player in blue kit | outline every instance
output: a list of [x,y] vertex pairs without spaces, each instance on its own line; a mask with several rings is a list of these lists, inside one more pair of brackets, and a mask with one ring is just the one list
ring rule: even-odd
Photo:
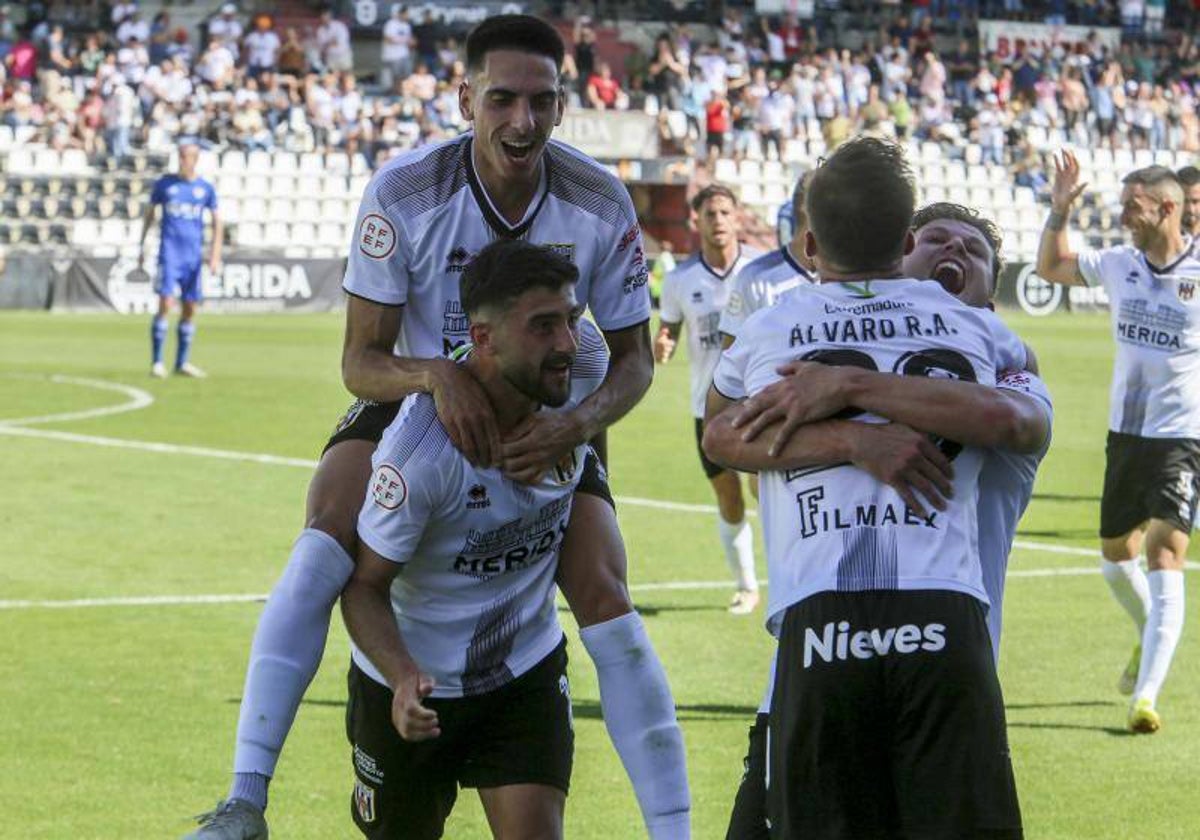
[[185,141],[179,146],[179,172],[161,177],[154,185],[139,241],[139,269],[145,261],[145,237],[154,223],[158,208],[162,208],[161,233],[155,288],[159,298],[158,310],[152,322],[152,376],[164,379],[167,373],[162,357],[168,326],[168,316],[175,298],[180,301],[181,315],[178,327],[178,343],[174,371],[192,377],[204,377],[204,372],[188,361],[195,332],[194,317],[198,303],[202,300],[202,271],[205,209],[211,214],[213,233],[208,265],[214,274],[218,269],[221,255],[222,227],[215,190],[212,184],[196,175],[199,147],[195,142]]

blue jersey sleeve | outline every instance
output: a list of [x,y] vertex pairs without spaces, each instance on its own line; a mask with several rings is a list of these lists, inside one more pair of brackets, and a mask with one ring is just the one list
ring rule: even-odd
[[160,205],[165,203],[166,197],[166,190],[168,179],[167,177],[157,179],[153,187],[150,200],[152,204]]

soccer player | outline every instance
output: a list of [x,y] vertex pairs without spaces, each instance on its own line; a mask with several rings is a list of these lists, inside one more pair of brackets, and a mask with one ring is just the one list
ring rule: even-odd
[[[336,428],[310,486],[306,524],[260,619],[253,641],[238,729],[233,785],[226,800],[205,821],[197,840],[265,836],[266,789],[303,694],[320,664],[333,605],[352,571],[356,520],[376,444],[406,395],[430,393],[452,442],[475,466],[497,465],[510,477],[532,483],[629,411],[645,392],[653,372],[648,326],[650,312],[641,235],[630,197],[621,182],[593,160],[549,137],[561,118],[565,101],[559,78],[564,45],[555,29],[534,16],[498,15],[481,22],[467,38],[468,79],[459,91],[463,117],[472,120],[474,132],[398,156],[377,172],[364,193],[344,284],[349,294],[342,378],[359,400]],[[569,411],[536,413],[501,438],[493,411],[475,380],[444,356],[469,340],[456,280],[476,254],[497,238],[517,238],[552,247],[575,262],[580,275],[576,293],[603,332],[612,355],[602,386]],[[629,775],[651,838],[689,837],[690,807],[682,736],[663,668],[626,591],[624,546],[612,506],[584,492],[575,498],[559,564],[558,582],[581,628],[581,639],[596,667],[606,728]]]
[[690,393],[696,445],[703,471],[713,487],[718,502],[718,533],[736,588],[728,609],[731,614],[750,614],[760,601],[753,549],[753,534],[746,516],[740,475],[710,462],[700,448],[705,399],[722,346],[718,325],[729,298],[732,279],[760,252],[743,246],[739,240],[738,202],[731,189],[718,183],[702,188],[690,201],[700,239],[700,250],[667,275],[662,288],[659,331],[655,340],[655,359],[666,364],[674,354],[681,331],[686,322],[690,371]]
[[144,266],[146,236],[161,206],[162,217],[157,277],[155,287],[159,300],[158,310],[152,322],[152,376],[165,379],[167,372],[163,359],[163,349],[169,325],[168,316],[176,298],[180,301],[181,315],[177,330],[177,348],[174,371],[185,376],[203,378],[206,374],[189,360],[195,333],[194,315],[203,295],[202,275],[204,228],[204,211],[208,209],[212,224],[212,237],[208,262],[209,270],[215,274],[220,268],[223,228],[213,184],[195,174],[200,148],[193,140],[184,140],[178,147],[179,173],[164,176],[155,182],[144,218],[140,240],[139,269]]
[[[495,837],[563,837],[563,809],[571,772],[573,740],[564,637],[554,604],[556,557],[567,528],[573,492],[587,468],[595,470],[595,454],[583,443],[534,484],[522,484],[489,467],[473,466],[453,444],[430,395],[418,393],[405,401],[374,454],[375,473],[357,525],[360,538],[355,571],[342,595],[342,611],[354,644],[348,722],[355,771],[354,822],[367,838],[440,838],[460,786],[477,788]],[[578,272],[567,259],[523,241],[500,239],[484,248],[462,274],[460,300],[469,324],[471,350],[461,368],[479,383],[503,432],[518,425],[541,407],[556,408],[570,400],[579,308],[574,293]]]
[[[1200,487],[1200,296],[1196,295],[1200,266],[1195,240],[1181,229],[1185,194],[1174,172],[1155,165],[1134,171],[1123,178],[1121,223],[1130,233],[1134,244],[1073,253],[1068,241],[1067,222],[1072,206],[1084,189],[1075,157],[1065,150],[1056,161],[1052,208],[1041,237],[1036,271],[1047,280],[1070,285],[1102,285],[1109,299],[1116,350],[1110,394],[1110,410],[1100,522],[1103,574],[1116,600],[1134,621],[1140,640],[1120,678],[1118,690],[1133,695],[1127,721],[1132,732],[1153,733],[1162,726],[1157,701],[1184,624],[1184,565]],[[1150,572],[1142,571],[1138,555],[1143,555]]]
[[1193,166],[1186,166],[1179,169],[1176,173],[1184,192],[1184,202],[1182,220],[1182,228],[1184,233],[1191,236],[1195,236],[1200,233],[1200,168]]
[[[987,599],[977,549],[976,487],[983,458],[980,450],[946,439],[926,456],[953,462],[916,484],[924,503],[844,461],[800,470],[760,471],[760,507],[767,544],[770,587],[768,626],[780,638],[769,720],[767,809],[773,837],[840,838],[879,836],[1018,838],[1023,834],[1006,738],[1004,708],[985,617]],[[795,360],[849,365],[910,376],[951,378],[994,386],[997,371],[1025,361],[1024,345],[991,314],[965,306],[936,284],[903,278],[902,265],[913,214],[914,186],[900,148],[873,138],[859,138],[841,146],[813,176],[807,204],[811,229],[805,245],[823,283],[753,315],[720,360],[706,408],[710,418],[779,380],[779,367]],[[872,414],[851,409],[857,422],[872,422]]]
[[753,312],[773,304],[786,293],[795,288],[815,283],[811,264],[804,252],[804,240],[809,226],[804,205],[807,180],[811,175],[811,169],[797,180],[791,201],[793,225],[791,238],[778,249],[764,254],[749,262],[733,279],[727,303],[721,313],[719,324],[723,347],[728,347],[733,341],[741,325]]
[[[987,622],[995,659],[998,666],[1005,574],[1016,527],[1030,499],[1038,467],[1049,446],[1053,404],[1036,371],[1010,369],[999,373],[996,390],[965,382],[865,373],[857,368],[800,363],[779,384],[770,386],[746,404],[731,407],[706,424],[704,443],[710,457],[733,468],[797,470],[847,460],[914,499],[915,484],[946,476],[944,459],[923,433],[941,430],[961,442],[986,449],[979,480],[978,529],[983,582],[989,602]],[[969,306],[991,308],[1000,269],[1001,236],[996,226],[965,206],[939,202],[921,209],[914,217],[915,248],[904,258],[903,274],[908,277],[931,277]],[[766,731],[771,689],[770,682],[751,733],[743,778],[736,795],[726,840],[755,840],[768,837],[765,808]],[[891,427],[840,420],[813,421],[820,414],[829,415],[851,403],[894,421]],[[1027,354],[1027,368],[1037,364],[1031,354]]]

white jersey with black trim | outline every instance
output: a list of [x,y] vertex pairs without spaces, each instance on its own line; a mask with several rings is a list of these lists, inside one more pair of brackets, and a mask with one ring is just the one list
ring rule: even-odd
[[1164,269],[1151,265],[1144,253],[1129,245],[1079,253],[1079,270],[1088,285],[1101,285],[1109,298],[1113,333],[1116,347],[1110,396],[1110,431],[1148,438],[1200,438],[1200,294],[1200,255],[1195,239],[1189,239],[1183,253]]
[[788,247],[785,246],[760,256],[746,265],[733,280],[727,304],[721,315],[719,329],[721,333],[735,338],[747,318],[755,311],[773,305],[785,294],[796,288],[811,285],[816,282],[816,278],[795,260]]
[[[954,459],[954,494],[946,509],[921,516],[908,509],[896,491],[849,464],[760,473],[760,508],[768,557],[769,591],[768,628],[777,633],[784,609],[818,592],[932,588],[964,592],[986,602],[979,556],[976,487],[983,459],[982,451],[943,440],[942,449]],[[752,315],[717,366],[713,386],[729,399],[744,399],[779,379],[776,367],[794,360],[809,360],[919,376],[949,377],[995,386],[997,370],[1017,366],[1026,359],[1023,344],[991,311],[968,308],[933,282],[902,279],[859,284],[833,283],[815,286]],[[879,418],[860,413],[855,420],[878,423]]]
[[665,277],[660,296],[660,315],[663,322],[683,325],[687,340],[690,371],[690,394],[693,416],[702,419],[707,392],[722,348],[719,323],[730,296],[730,285],[735,276],[761,254],[757,250],[742,245],[736,259],[726,271],[720,273],[705,261],[702,254],[698,253],[684,261]]
[[383,305],[405,305],[396,354],[416,358],[445,356],[467,341],[467,320],[459,299],[459,276],[479,250],[498,238],[519,238],[552,248],[572,260],[580,272],[577,295],[601,329],[610,332],[646,322],[651,315],[642,237],[630,196],[619,180],[596,162],[570,147],[552,140],[544,149],[542,185],[520,224],[510,225],[500,216],[475,173],[471,155],[473,133],[450,140],[411,151],[385,164],[368,184],[361,202],[343,286],[351,294]]
[[[451,444],[430,395],[418,394],[407,397],[372,457],[374,471],[358,521],[358,537],[381,556],[404,566],[392,584],[392,603],[405,644],[421,669],[435,679],[434,697],[462,697],[492,691],[533,667],[556,647],[563,635],[557,620],[554,599],[557,558],[568,523],[573,492],[589,448],[581,444],[536,486],[513,482],[497,469],[477,469]],[[579,348],[572,372],[571,400],[559,410],[568,410],[598,388],[606,373],[608,350],[595,326],[581,321]],[[386,681],[366,656],[354,645],[352,658],[367,675],[386,686]]]
[[[978,487],[978,520],[980,556],[984,588],[989,602],[987,621],[995,656],[998,663],[1002,623],[1003,599],[1008,562],[1018,523],[1030,501],[1038,468],[1050,446],[1051,438],[1049,434],[1041,447],[1033,453],[1018,453],[997,449],[985,451]],[[1053,422],[1053,405],[1051,396],[1043,381],[1037,376],[1025,370],[1009,369],[998,374],[997,387],[1031,396],[1044,410],[1050,427]]]

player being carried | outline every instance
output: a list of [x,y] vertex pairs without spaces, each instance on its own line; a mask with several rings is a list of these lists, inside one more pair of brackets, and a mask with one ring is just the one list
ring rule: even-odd
[[[1132,618],[1140,638],[1118,683],[1120,692],[1133,695],[1126,723],[1133,732],[1153,733],[1161,727],[1157,701],[1184,624],[1184,566],[1200,488],[1200,295],[1200,254],[1196,254],[1196,241],[1182,229],[1185,193],[1174,171],[1157,165],[1133,171],[1123,178],[1121,224],[1129,230],[1134,244],[1073,253],[1068,240],[1067,222],[1072,207],[1085,188],[1075,156],[1066,150],[1057,158],[1051,210],[1041,237],[1036,271],[1045,279],[1063,284],[1102,286],[1108,295],[1116,350],[1110,394],[1110,410],[1100,522],[1102,570],[1113,596]],[[1150,573],[1140,567],[1139,555],[1144,557]]]
[[[499,467],[509,477],[535,485],[581,444],[598,436],[637,404],[654,372],[648,330],[650,310],[641,234],[629,194],[618,179],[593,160],[549,137],[562,116],[565,100],[559,77],[565,47],[556,30],[538,17],[498,14],[478,25],[466,39],[468,79],[459,90],[460,107],[473,132],[403,154],[380,169],[364,191],[344,285],[349,293],[342,370],[347,389],[360,398],[336,429],[310,485],[305,526],[259,621],[251,651],[238,728],[232,789],[217,810],[205,816],[194,840],[265,838],[267,787],[302,697],[321,660],[333,605],[351,574],[357,539],[355,525],[376,444],[407,394],[430,394],[451,442],[476,467]],[[496,239],[520,239],[550,247],[572,261],[580,271],[576,293],[604,334],[612,357],[599,389],[566,412],[536,412],[502,437],[491,405],[476,380],[445,356],[468,341],[468,324],[458,296],[458,278],[476,254]],[[596,667],[606,728],[632,782],[651,838],[687,838],[690,814],[684,748],[666,675],[626,591],[624,543],[601,480],[600,487],[578,488],[560,558],[557,580],[581,628],[581,638]]]
[[[440,838],[460,786],[477,788],[494,837],[562,838],[564,804],[571,773],[573,737],[565,639],[556,615],[554,577],[575,487],[585,472],[598,470],[596,455],[583,443],[534,484],[520,484],[493,467],[476,467],[454,446],[429,394],[408,397],[375,451],[373,478],[358,521],[359,545],[355,571],[342,596],[343,615],[355,646],[350,676],[349,733],[356,776],[354,822],[367,838]],[[563,406],[573,396],[572,365],[576,355],[579,307],[575,298],[576,268],[553,251],[518,240],[499,240],[483,249],[462,275],[460,299],[470,327],[471,351],[460,367],[480,384],[503,435],[540,409]],[[604,366],[603,344],[592,345],[593,363]]]
[[215,190],[211,183],[195,174],[200,150],[196,140],[183,140],[178,147],[178,173],[162,176],[153,186],[140,237],[138,267],[142,269],[145,259],[145,240],[160,207],[162,214],[157,276],[154,287],[158,297],[158,308],[151,328],[152,376],[165,379],[167,370],[163,361],[163,350],[169,326],[168,318],[175,299],[180,301],[181,314],[177,330],[177,349],[174,371],[185,376],[201,378],[206,374],[188,360],[195,334],[195,312],[203,297],[202,276],[204,228],[204,211],[208,209],[212,222],[212,237],[208,266],[215,275],[220,267],[223,231]]
[[[704,443],[711,458],[733,468],[799,470],[829,463],[849,462],[909,496],[919,506],[923,497],[917,486],[932,487],[936,499],[952,477],[950,464],[926,433],[938,433],[986,450],[979,481],[978,529],[983,581],[989,603],[987,622],[995,658],[998,666],[1005,574],[1016,527],[1032,495],[1037,469],[1049,446],[1053,407],[1047,390],[1034,369],[998,371],[997,388],[943,379],[925,379],[865,371],[855,367],[798,362],[787,366],[785,377],[746,402],[729,408],[706,424]],[[999,229],[974,211],[956,204],[939,203],[921,209],[913,218],[914,247],[904,258],[903,275],[916,278],[932,277],[968,306],[990,308],[1001,266]],[[772,689],[770,681],[750,735],[744,775],[736,795],[726,840],[767,840],[765,803],[766,729]],[[847,419],[824,419],[852,405],[893,421],[890,425],[866,424]],[[1036,360],[1027,352],[1026,368],[1034,368]]]
[[656,361],[666,363],[673,356],[681,331],[686,323],[690,372],[690,390],[696,446],[704,472],[712,486],[718,502],[718,532],[736,588],[729,610],[733,614],[750,614],[758,604],[759,598],[753,551],[753,534],[746,516],[740,475],[710,462],[700,448],[704,402],[722,346],[718,325],[729,299],[732,279],[760,254],[757,250],[745,247],[739,242],[738,202],[730,188],[715,183],[700,190],[690,201],[701,244],[700,250],[665,277],[661,295],[660,326],[655,342]]
[[[780,639],[769,717],[767,810],[773,838],[846,838],[885,836],[1020,838],[1023,833],[1005,731],[1004,709],[986,619],[987,598],[978,553],[976,490],[984,458],[981,449],[956,443],[957,431],[921,452],[941,469],[913,480],[917,493],[902,491],[844,460],[796,470],[764,469],[760,475],[760,508],[768,551],[768,627]],[[845,143],[813,174],[808,200],[810,230],[805,247],[822,282],[750,317],[718,365],[705,414],[709,419],[777,382],[790,363],[806,360],[920,377],[952,378],[994,387],[997,371],[1025,365],[1025,346],[989,312],[965,306],[936,283],[904,278],[901,258],[910,247],[915,186],[900,147],[871,137]],[[845,412],[857,422],[882,422],[876,413],[853,408]]]

